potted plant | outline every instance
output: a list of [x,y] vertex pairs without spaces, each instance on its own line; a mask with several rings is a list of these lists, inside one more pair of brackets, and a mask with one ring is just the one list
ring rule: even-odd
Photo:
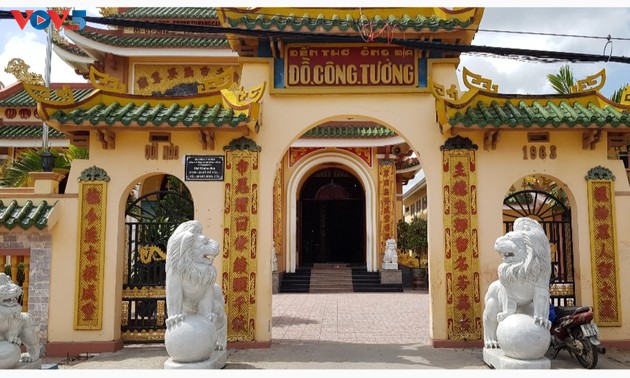
[[411,251],[411,253],[403,252],[399,257],[399,265],[403,260],[405,265],[410,267],[413,279],[412,287],[428,287],[428,279],[427,248],[428,244],[427,239],[427,220],[414,216],[409,224],[401,219],[397,225],[398,237],[398,247],[404,251]]

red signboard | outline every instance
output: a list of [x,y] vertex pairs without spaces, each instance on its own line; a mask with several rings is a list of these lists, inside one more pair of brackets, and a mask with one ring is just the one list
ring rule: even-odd
[[405,47],[388,45],[339,45],[300,44],[287,46],[284,53],[285,65],[284,80],[286,88],[325,87],[418,87],[418,70],[417,61],[414,51]]

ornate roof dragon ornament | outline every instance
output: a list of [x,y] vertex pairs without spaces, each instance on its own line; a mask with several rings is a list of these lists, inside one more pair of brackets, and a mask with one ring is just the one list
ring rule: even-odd
[[69,104],[74,103],[74,95],[70,87],[64,85],[64,88],[54,91],[51,90],[45,86],[45,82],[41,74],[37,74],[29,72],[30,66],[21,59],[19,58],[12,58],[5,69],[5,72],[10,73],[19,81],[23,83],[24,88],[31,97],[37,101],[44,103]]
[[37,74],[29,72],[30,66],[24,62],[24,60],[17,58],[12,58],[8,63],[4,71],[11,74],[18,80],[26,84],[37,85],[45,85],[44,79],[41,74]]

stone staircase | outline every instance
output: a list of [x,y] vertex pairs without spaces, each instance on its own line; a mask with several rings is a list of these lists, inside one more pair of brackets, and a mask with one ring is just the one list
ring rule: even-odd
[[[280,293],[340,293],[363,292],[403,292],[403,284],[380,284],[380,272],[368,272],[365,267],[352,267],[342,263],[340,264],[329,263],[325,264],[316,264],[311,268],[297,268],[295,273],[284,273],[281,282],[279,290]],[[409,287],[411,284],[411,274],[408,272]],[[406,277],[403,271],[403,282]]]
[[352,269],[345,264],[315,264],[311,270],[309,293],[349,293],[353,292],[353,286]]
[[363,268],[356,268],[352,269],[353,287],[353,292],[404,292],[403,284],[381,284],[380,272],[368,272],[364,266]]
[[282,293],[308,293],[310,285],[310,279],[311,269],[301,269],[297,268],[295,273],[283,273],[280,285],[279,292]]

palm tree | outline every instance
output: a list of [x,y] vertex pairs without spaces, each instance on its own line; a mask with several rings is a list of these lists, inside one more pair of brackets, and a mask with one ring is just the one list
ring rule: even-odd
[[[575,85],[575,80],[571,68],[567,65],[563,65],[559,70],[559,74],[548,74],[547,78],[553,89],[559,94],[567,94],[571,93],[571,87]],[[619,103],[621,102],[621,97],[625,88],[630,84],[626,83],[614,91],[610,99],[614,102]]]
[[622,98],[621,97],[623,93],[625,88],[630,84],[626,83],[618,88],[618,89],[614,91],[611,97],[612,102],[621,103]]
[[570,88],[575,85],[575,80],[571,69],[568,64],[560,67],[558,74],[548,74],[547,78],[553,89],[559,94],[567,94],[571,93]]
[[[42,171],[41,159],[42,149],[26,149],[13,160],[8,161],[2,168],[2,178],[0,178],[0,187],[21,187],[29,185],[29,173],[32,172]],[[56,157],[55,162],[54,170],[60,173],[67,174],[70,170],[71,163],[73,159],[84,159],[88,158],[88,150],[82,147],[71,145],[66,149],[61,151],[51,150],[52,154]]]

